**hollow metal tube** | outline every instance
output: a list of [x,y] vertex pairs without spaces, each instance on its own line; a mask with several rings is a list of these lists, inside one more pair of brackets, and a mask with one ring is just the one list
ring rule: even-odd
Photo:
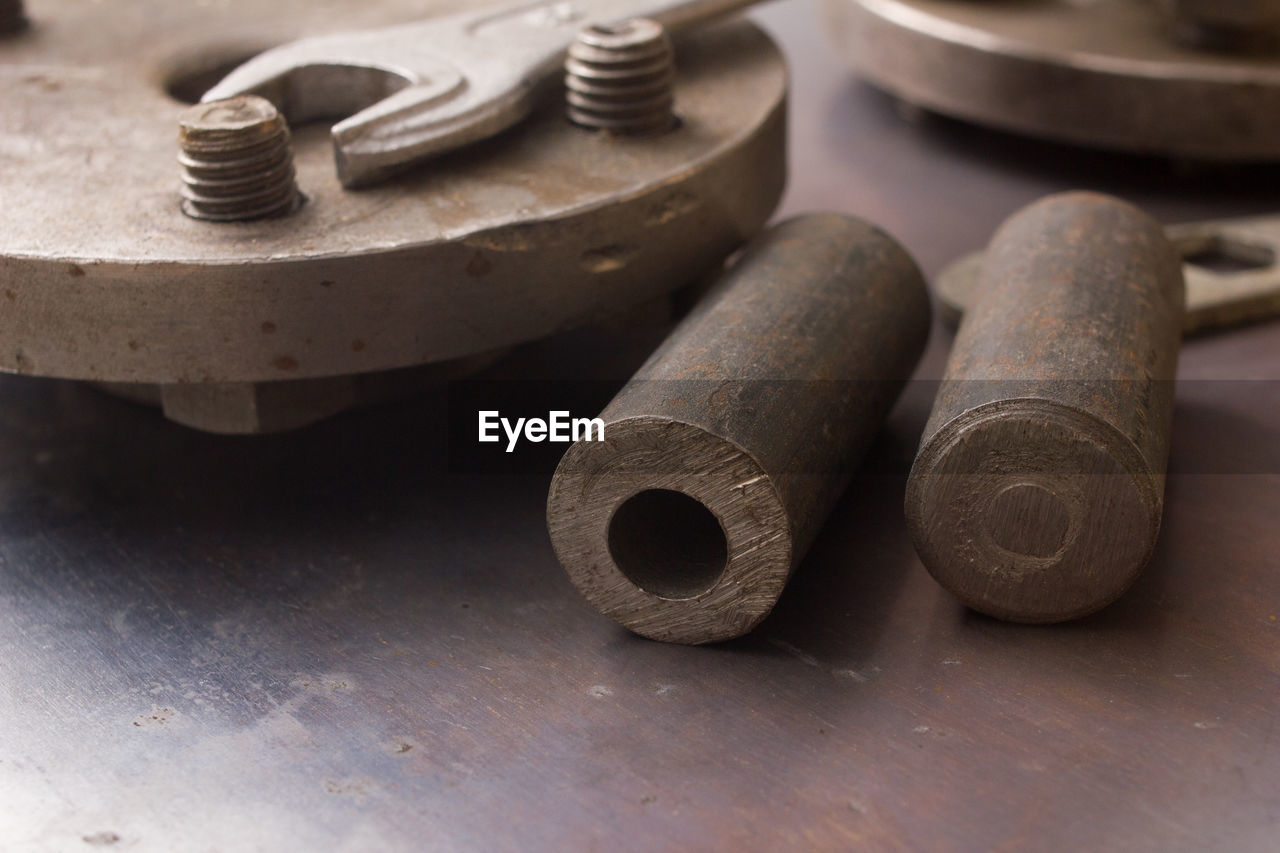
[[760,236],[604,411],[605,441],[575,443],[560,462],[549,493],[548,523],[553,545],[572,582],[597,609],[639,634],[661,640],[694,644],[722,640],[746,633],[769,613],[916,365],[928,333],[930,308],[922,277],[909,255],[890,237],[866,223],[832,214],[791,219]]

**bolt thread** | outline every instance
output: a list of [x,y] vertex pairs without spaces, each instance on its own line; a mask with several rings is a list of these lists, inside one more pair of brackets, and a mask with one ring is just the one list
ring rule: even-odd
[[6,34],[15,33],[25,28],[28,23],[25,13],[23,0],[0,0],[0,34]]
[[594,25],[583,28],[570,48],[565,66],[567,110],[570,120],[583,127],[631,135],[661,133],[675,125],[674,102],[675,66],[672,44],[664,28],[653,20],[635,19],[616,26]]
[[215,222],[241,221],[283,215],[296,209],[301,199],[296,184],[289,130],[286,121],[269,101],[256,96],[242,96],[225,100],[195,105],[182,113],[179,122],[182,210],[193,218]]

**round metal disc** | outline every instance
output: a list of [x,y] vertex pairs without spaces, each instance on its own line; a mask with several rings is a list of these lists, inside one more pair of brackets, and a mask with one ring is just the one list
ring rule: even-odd
[[833,38],[845,57],[871,82],[904,99],[939,112],[1009,130],[1084,145],[1212,160],[1259,161],[1280,159],[1280,55],[1252,56],[1211,53],[1179,45],[1173,37],[1171,24],[1157,3],[1128,0],[1027,0],[1020,2],[980,2],[976,0],[823,0]]
[[309,35],[396,23],[475,5],[423,0],[225,0],[208,4],[139,0],[125,4],[69,0],[31,7],[32,28],[0,43],[0,87],[5,102],[0,152],[0,369],[54,377],[148,383],[253,382],[364,373],[452,359],[540,337],[640,303],[679,286],[716,263],[763,226],[781,195],[785,177],[785,63],[773,43],[749,22],[730,23],[696,32],[677,44],[679,130],[657,137],[630,140],[586,131],[567,122],[561,95],[550,91],[536,115],[508,133],[437,160],[371,190],[347,191],[337,180],[326,126],[294,127],[295,168],[306,203],[292,217],[217,225],[187,218],[180,210],[177,133],[182,104],[169,90],[194,99],[227,68],[270,45]]

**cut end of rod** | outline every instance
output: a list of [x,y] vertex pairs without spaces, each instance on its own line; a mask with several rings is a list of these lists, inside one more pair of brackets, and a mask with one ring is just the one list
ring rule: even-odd
[[732,443],[695,426],[659,417],[637,417],[606,424],[607,442],[582,442],[571,447],[555,473],[548,501],[548,525],[554,547],[572,582],[596,609],[638,634],[661,641],[696,644],[727,640],[747,633],[770,613],[793,569],[791,525],[774,484],[750,456]]

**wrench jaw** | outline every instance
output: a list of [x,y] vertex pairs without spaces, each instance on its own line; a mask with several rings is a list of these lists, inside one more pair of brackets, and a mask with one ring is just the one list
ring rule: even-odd
[[427,159],[502,132],[530,114],[539,85],[553,79],[578,28],[590,22],[653,14],[680,28],[748,5],[755,0],[535,0],[506,8],[471,10],[451,16],[375,30],[307,38],[266,51],[232,72],[204,96],[205,102],[254,93],[271,100],[292,124],[324,119],[340,120],[332,129],[336,169],[342,184],[350,188],[373,184]]
[[202,100],[208,102],[240,94],[255,94],[270,100],[293,127],[316,121],[332,121],[345,118],[383,100],[393,94],[415,86],[414,78],[402,72],[363,65],[337,64],[331,63],[301,66],[279,75],[250,85],[235,87],[232,95],[221,94],[225,89],[223,83],[206,93]]
[[[242,64],[204,94],[202,101],[209,102],[246,94],[256,94],[271,100],[293,125],[315,120],[344,118],[406,87],[423,83],[434,67],[420,69],[408,63],[389,61],[378,53],[373,35],[365,34],[360,38],[330,36],[305,39],[268,50]],[[448,70],[456,75],[457,71],[448,65]]]
[[532,93],[528,84],[517,82],[485,94],[458,75],[452,87],[446,88],[442,79],[403,90],[335,125],[332,130],[336,169],[340,181],[347,189],[371,185],[414,166],[425,160],[495,135],[523,120],[531,111]]
[[473,62],[472,74],[466,76],[446,58],[418,49],[381,51],[401,61],[376,60],[376,44],[356,45],[348,38],[322,37],[300,41],[264,52],[236,69],[202,96],[205,102],[251,93],[271,100],[293,126],[320,120],[338,121],[332,129],[337,176],[347,188],[368,186],[415,165],[420,161],[494,135],[523,120],[531,110],[532,86],[499,62]]

